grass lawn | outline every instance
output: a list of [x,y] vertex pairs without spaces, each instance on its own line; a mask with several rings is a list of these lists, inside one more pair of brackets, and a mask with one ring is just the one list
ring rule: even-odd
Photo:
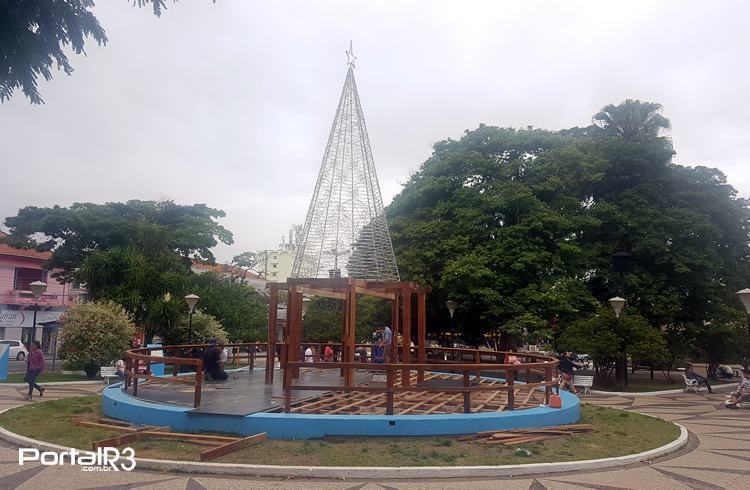
[[[59,372],[44,372],[37,377],[37,383],[42,384],[46,382],[76,381],[90,380],[84,375],[79,375],[63,374]],[[23,383],[24,382],[25,373],[21,372],[16,372],[14,373],[9,373],[7,381],[0,381],[0,383]]]
[[[434,466],[457,465],[493,465],[581,460],[625,455],[659,447],[678,438],[679,428],[663,420],[583,403],[581,423],[592,423],[597,432],[520,445],[535,454],[528,457],[514,455],[517,446],[493,446],[472,442],[459,442],[452,436],[430,437],[330,437],[322,439],[302,441],[273,440],[232,453],[216,460],[218,462],[260,464],[341,466]],[[11,431],[30,437],[67,446],[90,450],[92,441],[118,435],[111,431],[73,426],[70,418],[78,414],[101,415],[99,395],[34,403],[17,408],[0,415],[0,425]],[[197,460],[199,452],[207,447],[175,441],[148,440],[132,445],[138,458]]]

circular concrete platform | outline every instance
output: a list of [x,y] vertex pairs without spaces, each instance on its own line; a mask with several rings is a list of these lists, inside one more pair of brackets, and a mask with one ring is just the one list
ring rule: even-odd
[[487,431],[551,426],[576,423],[580,417],[580,404],[578,398],[570,393],[561,391],[562,408],[542,406],[520,410],[461,414],[397,415],[369,415],[281,413],[258,412],[245,415],[200,412],[189,407],[152,402],[134,397],[122,390],[122,382],[106,388],[102,395],[102,411],[106,416],[138,424],[169,426],[175,431],[190,432],[221,432],[248,435],[266,432],[269,438],[280,439],[307,439],[328,436],[422,436],[466,434]]

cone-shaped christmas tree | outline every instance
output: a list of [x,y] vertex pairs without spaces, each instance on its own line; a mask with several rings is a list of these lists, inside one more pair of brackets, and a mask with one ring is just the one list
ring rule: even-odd
[[383,281],[398,281],[399,277],[366,127],[354,77],[354,58],[350,47],[348,70],[306,219],[302,232],[298,239],[297,249],[292,276],[304,278],[349,277]]

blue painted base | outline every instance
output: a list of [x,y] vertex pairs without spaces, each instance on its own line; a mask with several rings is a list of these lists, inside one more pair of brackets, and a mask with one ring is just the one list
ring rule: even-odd
[[466,434],[484,431],[553,426],[578,422],[580,417],[580,403],[577,397],[561,390],[562,408],[556,409],[545,406],[513,411],[463,414],[409,415],[332,415],[265,413],[255,413],[243,416],[195,413],[191,408],[155,403],[137,399],[122,391],[122,382],[104,389],[102,399],[102,410],[106,416],[134,423],[161,426],[170,426],[174,431],[191,432],[211,431],[249,435],[267,431],[269,439],[305,439],[329,436],[417,436]]

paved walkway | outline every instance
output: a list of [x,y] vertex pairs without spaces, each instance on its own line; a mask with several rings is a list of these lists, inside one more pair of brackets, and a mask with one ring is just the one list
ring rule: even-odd
[[[688,447],[661,460],[615,469],[540,476],[533,478],[521,477],[496,479],[389,481],[354,480],[336,481],[196,476],[140,471],[112,473],[85,473],[72,466],[48,467],[33,465],[20,467],[17,463],[18,453],[16,448],[6,443],[0,444],[0,488],[75,488],[88,489],[141,488],[199,490],[205,488],[229,489],[240,488],[308,489],[315,488],[348,489],[492,489],[503,488],[531,490],[584,488],[605,490],[624,489],[702,489],[747,488],[750,477],[750,410],[730,410],[721,408],[725,396],[721,392],[713,395],[691,393],[654,397],[589,396],[585,400],[593,403],[653,415],[669,420],[678,421],[690,431],[691,437]],[[63,398],[96,393],[102,386],[80,385],[74,386],[50,386],[44,398]],[[0,386],[0,410],[20,404],[23,389]]]

